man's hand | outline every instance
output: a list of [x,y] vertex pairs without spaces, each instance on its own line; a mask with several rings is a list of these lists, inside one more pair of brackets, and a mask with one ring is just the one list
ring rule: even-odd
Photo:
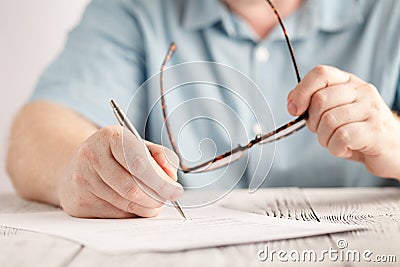
[[78,150],[59,186],[60,203],[64,210],[72,216],[83,217],[120,218],[137,216],[148,217],[156,216],[166,200],[178,200],[183,192],[182,186],[176,182],[177,174],[178,158],[172,151],[164,147],[150,143],[145,143],[152,155],[148,153],[143,144],[133,135],[121,126],[111,126],[99,130],[83,143]]
[[373,85],[365,82],[356,76],[333,67],[323,66],[318,66],[308,73],[304,78],[288,96],[288,110],[294,116],[299,116],[308,109],[309,115],[307,125],[310,130],[318,135],[319,143],[330,151],[332,155],[364,163],[370,172],[378,176],[400,179],[400,165],[398,161],[400,154],[400,124]]

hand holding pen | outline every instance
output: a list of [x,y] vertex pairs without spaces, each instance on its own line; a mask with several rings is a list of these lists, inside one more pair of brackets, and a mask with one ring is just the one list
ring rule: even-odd
[[[145,148],[145,152],[148,152],[148,157],[152,158],[155,156],[148,149],[146,145],[134,126],[126,115],[120,108],[113,99],[112,101],[111,99],[110,103],[114,113],[120,125],[126,127],[143,145],[144,150]],[[184,219],[186,219],[186,217],[178,201],[173,201],[174,200],[171,201],[175,208]],[[169,154],[174,153],[166,148],[164,148],[164,152],[168,151],[171,153]],[[175,166],[179,166],[177,160],[175,160],[176,162]],[[152,194],[149,190],[146,194]],[[170,160],[167,155],[166,159]],[[153,195],[154,196],[149,197],[152,197],[159,198]],[[167,173],[168,172],[168,168],[166,168]],[[176,173],[174,177],[176,180]]]
[[[98,129],[90,128],[91,135],[86,128],[74,129],[75,132],[82,131],[82,136],[90,136],[77,146],[72,148],[72,157],[60,174],[59,186],[54,191],[54,198],[59,200],[60,205],[70,216],[89,218],[128,218],[137,216],[144,217],[153,217],[159,214],[160,209],[166,201],[177,201],[183,194],[183,187],[176,182],[177,174],[178,158],[172,151],[162,146],[148,142],[146,142],[146,146],[127,129],[119,125],[114,125]],[[61,154],[66,153],[65,149],[58,152]],[[76,140],[70,140],[71,144],[77,143]]]

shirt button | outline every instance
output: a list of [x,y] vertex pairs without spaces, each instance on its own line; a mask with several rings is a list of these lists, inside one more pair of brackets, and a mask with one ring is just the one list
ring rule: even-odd
[[260,61],[265,62],[269,60],[270,54],[267,48],[263,47],[259,47],[256,51],[256,54],[255,54],[258,61]]
[[262,128],[260,124],[256,123],[255,123],[252,128],[254,134],[257,135],[261,135],[262,133]]

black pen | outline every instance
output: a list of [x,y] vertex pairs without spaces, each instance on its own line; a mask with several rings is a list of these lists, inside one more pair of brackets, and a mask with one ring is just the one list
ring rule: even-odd
[[[144,141],[126,115],[113,99],[112,101],[111,99],[110,104],[117,119],[121,126],[125,127],[126,128],[134,134],[136,138],[138,138],[144,145]],[[177,210],[184,219],[187,219],[178,201],[171,201],[176,210]]]

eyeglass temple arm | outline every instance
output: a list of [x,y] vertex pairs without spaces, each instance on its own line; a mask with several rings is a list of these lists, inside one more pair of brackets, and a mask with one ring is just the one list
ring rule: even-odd
[[176,43],[172,42],[169,47],[168,51],[161,66],[160,73],[160,87],[161,99],[163,118],[171,145],[174,151],[178,157],[181,170],[185,172],[188,168],[188,167],[183,164],[183,161],[177,145],[173,136],[171,128],[169,122],[167,115],[168,117],[168,115],[165,98],[164,79],[164,73],[166,66],[175,52],[177,48]]
[[[262,142],[262,144],[270,143],[270,142],[279,140],[290,135],[291,135],[305,127],[306,123],[305,123],[308,118],[308,112],[306,111],[305,113],[298,117],[294,120],[280,127],[273,131],[261,136],[257,136],[254,140],[257,144],[258,143]],[[296,125],[302,124],[300,123],[304,123],[301,126],[283,135],[276,138],[271,138],[285,130]],[[271,139],[270,140],[266,142],[267,139]]]
[[[197,166],[181,168],[184,173],[188,173],[193,172],[199,169],[201,169],[216,162],[232,155],[239,152],[243,152],[249,149],[255,145],[267,139],[272,137],[277,134],[288,128],[301,123],[307,120],[308,116],[307,110],[304,114],[298,117],[294,120],[265,135],[256,137],[244,146],[239,145],[235,148],[220,155],[216,157]],[[292,134],[298,131],[303,128],[305,124],[300,127],[278,138],[273,138],[269,141],[264,144],[277,140]]]
[[279,13],[275,7],[270,0],[265,0],[269,5],[272,9],[275,15],[276,16],[281,28],[283,31],[284,35],[290,54],[293,65],[295,70],[296,76],[298,83],[301,81],[301,77],[299,71],[299,70],[296,59],[294,50],[290,40],[289,37],[288,33]]

